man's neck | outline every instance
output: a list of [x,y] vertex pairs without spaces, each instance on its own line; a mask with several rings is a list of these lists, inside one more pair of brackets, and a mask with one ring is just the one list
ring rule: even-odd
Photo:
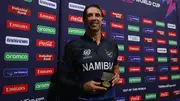
[[95,42],[96,40],[97,45],[101,44],[100,43],[101,37],[101,30],[97,31],[99,32],[89,31],[87,29],[87,35],[91,37]]

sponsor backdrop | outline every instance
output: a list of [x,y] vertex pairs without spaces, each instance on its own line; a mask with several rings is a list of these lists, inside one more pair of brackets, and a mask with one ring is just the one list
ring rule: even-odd
[[54,72],[57,65],[58,36],[59,18],[58,20],[59,10],[59,4],[57,1],[41,0],[5,0],[0,8],[1,15],[0,22],[1,35],[0,44],[1,48],[0,53],[0,60],[1,66],[0,70],[1,74],[0,79],[0,101],[44,101],[47,94],[47,90],[50,84],[49,80],[51,76]]
[[180,97],[180,72],[178,44],[177,23],[177,18],[176,5],[173,0],[115,0],[111,1],[107,0],[106,1],[102,0],[63,0],[62,4],[61,15],[61,34],[61,58],[63,55],[63,48],[66,43],[71,39],[75,39],[83,35],[85,31],[84,26],[82,20],[82,14],[84,9],[86,5],[93,3],[99,4],[102,8],[105,16],[105,22],[103,26],[103,35],[118,44],[119,54],[118,60],[119,62],[119,69],[121,73],[121,79],[116,86],[116,93],[117,101],[144,101],[148,100],[155,101],[177,101]]

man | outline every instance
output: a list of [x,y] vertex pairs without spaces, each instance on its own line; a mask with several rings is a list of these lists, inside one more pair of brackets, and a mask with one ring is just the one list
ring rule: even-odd
[[112,78],[112,86],[119,81],[120,73],[118,67],[117,59],[118,53],[117,45],[114,44],[110,41],[104,38],[101,33],[101,28],[103,24],[104,20],[104,16],[102,11],[100,7],[97,5],[93,4],[86,7],[83,13],[83,20],[85,25],[86,31],[86,33],[82,37],[77,40],[74,40],[70,42],[65,46],[64,55],[64,66],[63,71],[67,72],[66,73],[66,78],[62,77],[61,76],[61,81],[62,81],[66,84],[72,87],[76,87],[78,89],[76,89],[69,91],[69,93],[73,92],[76,97],[79,101],[115,101],[114,89],[113,87],[107,88],[103,86],[102,87],[101,78],[105,70],[106,71],[113,72],[114,76]]

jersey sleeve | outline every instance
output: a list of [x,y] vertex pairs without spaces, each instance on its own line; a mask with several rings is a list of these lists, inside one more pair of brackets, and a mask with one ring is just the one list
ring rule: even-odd
[[118,63],[118,59],[117,61],[118,55],[118,48],[117,44],[115,44],[114,53],[115,53],[114,58],[114,65],[117,65]]
[[73,49],[72,51],[73,48],[71,44],[69,42],[66,46],[65,44],[64,50],[64,54],[63,59],[64,68],[68,69],[72,69],[73,60],[72,56],[73,58]]

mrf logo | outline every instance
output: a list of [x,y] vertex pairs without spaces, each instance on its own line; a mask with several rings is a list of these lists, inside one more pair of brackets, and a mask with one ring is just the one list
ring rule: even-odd
[[170,14],[174,13],[172,12],[176,10],[176,5],[175,0],[160,0],[163,2],[161,3],[166,3],[168,6],[167,12],[165,18],[167,18]]

